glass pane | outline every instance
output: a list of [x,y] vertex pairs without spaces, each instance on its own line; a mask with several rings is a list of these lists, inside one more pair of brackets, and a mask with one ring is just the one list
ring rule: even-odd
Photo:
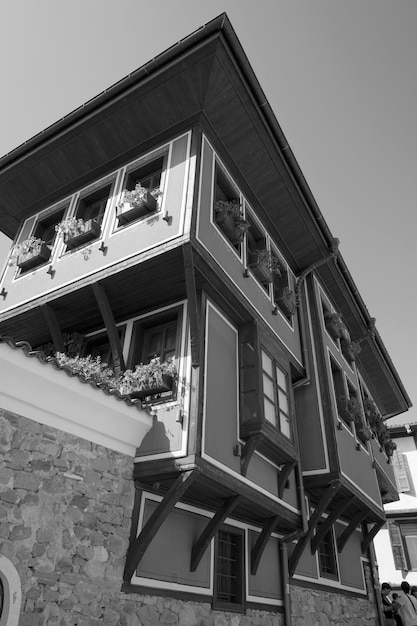
[[272,360],[263,350],[262,353],[262,369],[267,373],[268,373],[271,378],[273,378],[273,365]]
[[167,350],[171,350],[175,349],[176,345],[177,332],[177,328],[176,325],[172,327],[167,329],[166,333],[165,344],[165,349]]
[[290,421],[287,415],[281,412],[280,413],[280,430],[283,434],[289,438],[291,438],[291,428]]
[[263,390],[265,395],[273,402],[274,402],[275,398],[273,382],[264,374],[263,377]]
[[287,397],[283,392],[279,390],[278,393],[279,408],[284,412],[288,414],[288,401]]
[[148,351],[148,355],[152,356],[155,354],[160,355],[162,351],[162,341],[163,335],[162,331],[161,331],[150,334],[149,336]]
[[276,418],[275,407],[273,403],[271,402],[266,398],[264,398],[264,409],[265,419],[274,425],[276,425]]
[[276,367],[276,371],[277,381],[278,385],[284,390],[287,390],[286,377],[286,375],[280,368]]

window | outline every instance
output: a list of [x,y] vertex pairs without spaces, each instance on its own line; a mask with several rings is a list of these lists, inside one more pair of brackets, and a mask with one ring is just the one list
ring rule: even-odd
[[39,220],[35,228],[34,236],[43,240],[51,249],[53,245],[57,236],[56,230],[55,228],[62,219],[64,215],[65,209],[63,209]]
[[[126,173],[123,185],[123,190],[122,203],[118,205],[117,212],[117,217],[119,226],[135,221],[152,213],[158,210],[158,198],[162,190],[164,173],[166,167],[167,153],[164,154],[142,165],[130,168]],[[136,197],[132,197],[126,201],[139,187],[140,192]]]
[[246,259],[247,267],[249,267],[257,279],[267,292],[269,291],[270,275],[270,271],[268,266],[266,254],[267,252],[267,245],[265,233],[261,230],[252,218],[249,215],[247,220],[249,227],[247,232]]
[[262,371],[264,413],[265,419],[278,428],[280,432],[291,439],[291,430],[289,408],[289,399],[288,376],[286,372],[278,366],[276,362],[262,349],[261,355]]
[[79,199],[75,214],[76,218],[82,218],[85,222],[89,220],[95,220],[100,225],[102,223],[107,203],[111,190],[111,183],[91,193],[88,193]]
[[277,260],[276,264],[279,264],[279,271],[273,273],[273,297],[275,305],[287,319],[289,321],[291,321],[296,309],[296,300],[294,291],[289,288],[289,279],[287,270],[285,269],[285,265]]
[[[135,365],[142,363],[148,363],[156,356],[160,357],[162,363],[172,358],[178,367],[178,360],[180,355],[181,345],[181,323],[182,319],[181,308],[175,307],[158,314],[149,316],[141,319],[136,322],[134,326],[132,346],[131,353],[129,357],[129,367],[134,369]],[[172,390],[158,394],[158,397],[153,397],[151,401],[172,399],[175,397],[176,391],[175,386]]]
[[336,402],[338,416],[350,427],[352,420],[348,411],[347,400],[348,402],[347,392],[345,387],[344,374],[340,368],[333,359],[330,358],[332,379]]
[[388,526],[396,570],[397,569],[408,571],[417,571],[417,520],[411,520],[404,521],[399,520],[395,521],[388,521]]
[[[86,338],[85,342],[83,344],[81,354],[83,356],[91,355],[93,359],[100,357],[102,363],[107,363],[108,367],[113,367],[113,358],[107,333],[103,332]],[[119,336],[122,344],[125,330],[125,327],[119,329]]]
[[243,216],[240,199],[240,193],[230,180],[222,169],[216,164],[215,172],[214,195],[214,220],[220,230],[226,238],[240,255],[241,245],[244,235],[247,230],[247,223]]
[[319,545],[318,550],[318,554],[320,575],[327,578],[337,578],[337,565],[333,531],[331,528],[325,535]]
[[244,535],[243,531],[225,529],[221,529],[217,534],[215,541],[215,572],[213,604],[214,608],[219,608],[227,610],[236,610],[239,608],[243,611],[244,585]]

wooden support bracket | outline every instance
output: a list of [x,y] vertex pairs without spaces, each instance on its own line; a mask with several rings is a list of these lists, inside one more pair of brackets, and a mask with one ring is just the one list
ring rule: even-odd
[[367,511],[360,510],[354,517],[337,540],[337,548],[339,553],[342,552],[347,542],[355,530],[356,530],[357,526],[363,522],[367,515]]
[[318,527],[314,536],[311,541],[311,554],[314,554],[317,550],[322,540],[338,518],[339,518],[347,507],[351,502],[351,498],[346,498],[340,502],[339,506],[329,515],[326,520],[321,523]]
[[120,371],[125,369],[124,361],[122,351],[122,347],[119,335],[111,308],[107,295],[103,287],[98,283],[93,283],[92,288],[104,322],[108,336],[113,359],[113,363],[116,376],[120,373]]
[[178,501],[194,480],[198,473],[195,469],[181,473],[174,482],[162,500],[152,514],[142,529],[140,533],[129,546],[127,554],[124,575],[124,581],[127,582],[131,579],[151,541]]
[[260,442],[260,435],[253,435],[248,438],[245,444],[242,448],[241,453],[241,475],[246,476],[250,460],[251,460],[252,456]]
[[362,553],[366,553],[367,550],[370,544],[375,537],[379,530],[384,526],[385,522],[384,520],[380,520],[382,521],[375,522],[371,530],[367,532],[361,544]]
[[276,526],[278,522],[279,518],[275,516],[268,519],[257,539],[256,543],[251,552],[251,575],[256,575],[257,569],[263,553],[265,549],[271,534]]
[[190,571],[193,572],[197,569],[202,557],[209,545],[211,540],[227,517],[237,505],[241,499],[241,495],[236,495],[227,499],[203,530],[200,536],[194,544],[192,550],[190,567]]
[[55,312],[50,305],[44,303],[40,308],[45,319],[47,323],[49,332],[51,336],[54,346],[56,352],[65,352],[64,340]]
[[331,483],[323,494],[321,499],[309,520],[307,533],[299,539],[291,555],[289,563],[289,572],[290,576],[293,576],[297,565],[302,554],[307,544],[310,540],[323,514],[341,487],[340,481],[336,480]]
[[279,498],[282,498],[289,476],[296,466],[297,462],[295,459],[291,461],[284,464],[278,475],[278,494]]

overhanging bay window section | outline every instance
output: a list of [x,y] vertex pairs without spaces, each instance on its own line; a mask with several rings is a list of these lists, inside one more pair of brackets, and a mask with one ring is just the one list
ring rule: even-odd
[[143,163],[131,165],[127,170],[124,179],[121,200],[117,207],[117,213],[118,227],[146,217],[157,212],[159,210],[164,179],[167,163],[168,152],[165,150],[162,154]]
[[242,439],[263,454],[278,464],[286,463],[298,459],[293,438],[293,427],[291,417],[292,400],[291,395],[291,381],[290,366],[279,353],[279,349],[275,352],[263,347],[256,324],[251,324],[242,328],[239,335],[240,387],[240,434]]

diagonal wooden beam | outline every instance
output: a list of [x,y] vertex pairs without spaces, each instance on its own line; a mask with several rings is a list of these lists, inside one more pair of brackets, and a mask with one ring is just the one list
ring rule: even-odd
[[367,515],[367,511],[360,510],[354,517],[349,524],[338,538],[337,541],[337,548],[339,553],[341,553],[350,537],[356,529],[358,525],[363,522]]
[[211,540],[218,530],[219,528],[226,518],[237,505],[241,499],[241,495],[236,495],[225,500],[222,506],[218,510],[214,516],[206,526],[197,540],[194,544],[192,550],[190,567],[190,571],[194,572],[197,568],[200,561],[210,543]]
[[372,542],[376,535],[379,531],[384,525],[385,524],[385,520],[380,520],[373,525],[372,529],[368,532],[366,534],[361,544],[361,547],[362,553],[366,553],[367,550],[371,542]]
[[118,331],[107,295],[103,287],[98,283],[93,283],[92,288],[104,322],[109,340],[113,361],[113,365],[116,377],[120,372],[120,371],[125,369],[124,361],[122,351],[122,347]]
[[200,333],[199,314],[198,303],[195,280],[195,272],[192,249],[190,244],[183,246],[183,254],[185,278],[189,314],[190,330],[190,341],[192,364],[193,368],[199,366],[200,338]]
[[347,507],[351,502],[351,498],[346,498],[340,502],[338,507],[335,508],[333,512],[329,515],[325,521],[323,521],[317,529],[315,534],[311,541],[311,553],[314,554],[317,550],[320,543],[338,518],[339,518]]
[[302,554],[307,544],[310,540],[317,526],[317,525],[323,514],[341,487],[340,481],[336,480],[331,483],[323,494],[321,499],[309,520],[307,533],[299,539],[291,555],[289,563],[289,572],[290,576],[293,576],[297,565]]
[[43,315],[47,323],[48,327],[54,346],[56,352],[65,352],[64,340],[55,312],[49,304],[45,304],[40,307]]
[[297,462],[296,459],[285,464],[280,471],[278,475],[278,497],[282,498],[285,487],[290,474],[296,466]]
[[258,445],[261,438],[259,435],[251,435],[248,439],[242,448],[241,458],[240,462],[241,468],[241,474],[246,477],[246,475],[250,461]]
[[175,505],[192,483],[198,474],[197,470],[189,470],[180,474],[171,486],[146,523],[143,527],[140,533],[129,546],[127,554],[124,575],[124,581],[130,581],[142,558],[147,548],[159,529],[170,513]]
[[256,575],[256,574],[260,560],[270,537],[279,520],[278,516],[274,516],[267,520],[261,532],[258,536],[257,540],[251,552],[251,575]]

